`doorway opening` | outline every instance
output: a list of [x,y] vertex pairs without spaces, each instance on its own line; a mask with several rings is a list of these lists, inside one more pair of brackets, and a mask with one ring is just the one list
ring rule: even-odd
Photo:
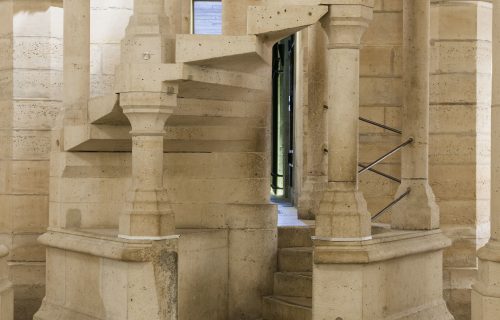
[[272,85],[272,153],[271,176],[271,198],[274,202],[287,203],[293,204],[293,187],[294,183],[293,179],[294,161],[294,115],[295,69],[295,34],[278,42],[273,48]]

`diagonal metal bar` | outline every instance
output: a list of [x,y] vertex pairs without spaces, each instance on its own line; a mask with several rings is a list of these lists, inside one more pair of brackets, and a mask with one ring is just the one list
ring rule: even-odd
[[[367,170],[369,170],[370,171],[384,177],[396,182],[401,183],[401,180],[393,176],[375,169],[371,168]],[[367,167],[367,165],[364,165],[360,163],[357,165],[363,169]]]
[[372,217],[371,220],[374,221],[378,218],[388,210],[400,201],[410,193],[411,189],[409,187],[405,192],[398,197]]
[[368,123],[381,128],[394,132],[398,134],[402,134],[402,131],[398,129],[393,128],[377,122],[361,117],[359,117],[359,120],[363,122]]
[[373,167],[381,162],[398,151],[402,148],[409,144],[413,142],[413,138],[409,138],[408,140],[401,144],[382,156],[376,160],[369,164],[365,167],[358,171],[358,175],[359,174],[363,173],[369,170]]

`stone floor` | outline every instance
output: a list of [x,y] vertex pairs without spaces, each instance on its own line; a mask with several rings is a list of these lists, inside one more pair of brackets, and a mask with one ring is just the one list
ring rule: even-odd
[[314,226],[316,220],[304,220],[298,219],[297,207],[296,208],[289,204],[278,204],[278,226],[280,227],[293,226],[297,227],[304,226]]

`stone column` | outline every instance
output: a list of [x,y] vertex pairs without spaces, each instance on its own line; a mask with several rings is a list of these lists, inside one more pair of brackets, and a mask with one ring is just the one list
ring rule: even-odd
[[314,219],[318,213],[320,204],[327,182],[327,158],[328,154],[325,151],[326,147],[326,116],[328,111],[324,108],[326,101],[327,82],[326,69],[327,64],[326,53],[327,38],[323,29],[319,23],[301,32],[307,33],[306,41],[302,43],[305,48],[304,53],[305,66],[307,74],[302,80],[306,82],[304,85],[304,100],[303,104],[304,112],[303,158],[302,167],[303,184],[299,192],[297,206],[299,218],[304,219]]
[[330,7],[328,16],[324,19],[323,23],[328,35],[328,49],[327,54],[328,66],[328,186],[321,201],[319,213],[316,219],[316,236],[321,238],[336,239],[340,238],[347,239],[365,240],[371,238],[371,218],[367,208],[365,199],[358,188],[359,92],[359,50],[361,38],[372,18],[373,10],[373,1],[344,1],[329,1]]
[[161,65],[174,60],[174,47],[168,32],[168,19],[165,14],[164,0],[134,0],[134,13],[127,28],[126,36],[122,43],[122,61],[119,76],[125,79],[120,79],[120,104],[132,127],[132,176],[133,182],[128,201],[129,209],[120,217],[119,230],[120,238],[131,238],[160,239],[173,235],[175,229],[174,216],[163,183],[163,142],[165,132],[164,128],[167,120],[177,105],[177,85],[154,80],[154,77],[139,76],[143,74],[150,74],[161,69]]
[[471,299],[472,309],[472,320],[489,320],[498,319],[500,312],[500,90],[498,86],[500,85],[500,0],[493,0],[493,36],[492,61],[493,65],[492,84],[491,127],[491,219],[491,234],[489,242],[478,251],[479,262],[478,279],[472,286],[472,295]]
[[64,83],[64,96],[63,98],[65,111],[64,118],[65,124],[69,125],[82,124],[86,123],[86,109],[87,103],[90,93],[90,0],[64,0],[64,71],[63,75]]
[[421,230],[439,229],[439,209],[435,201],[434,195],[428,181],[429,101],[429,68],[430,28],[430,1],[423,1],[403,0],[403,56],[404,96],[402,121],[403,133],[402,138],[404,142],[412,138],[412,143],[402,149],[402,182],[395,197],[398,197],[411,188],[410,194],[398,204],[393,211],[392,222],[392,227],[398,229]]

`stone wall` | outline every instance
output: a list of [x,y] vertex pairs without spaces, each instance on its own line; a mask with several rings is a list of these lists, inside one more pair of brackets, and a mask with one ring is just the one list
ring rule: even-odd
[[[15,320],[31,319],[45,293],[45,250],[36,240],[47,229],[49,215],[49,157],[51,146],[51,131],[62,108],[63,13],[61,1],[27,1],[23,0],[9,1],[0,1],[1,9],[0,71],[2,86],[0,107],[2,114],[0,121],[0,207],[2,211],[0,217],[0,241],[12,250],[9,259],[10,275],[15,287]],[[119,61],[119,43],[131,12],[132,1],[97,1],[92,2],[92,75],[91,90],[95,95],[112,91],[114,67]]]
[[44,264],[45,256],[45,249],[37,243],[37,237],[46,230],[48,217],[49,160],[51,128],[61,107],[62,70],[62,16],[61,1],[1,1],[0,18],[2,25],[0,29],[3,38],[0,43],[2,79],[0,133],[0,209],[0,241],[10,249],[9,264],[10,276],[14,284],[15,294],[15,318],[21,320],[30,319],[39,306],[44,294],[45,270]]
[[120,1],[112,0],[91,0],[91,32],[90,36],[91,46],[91,63],[90,70],[91,76],[90,93],[91,97],[108,94],[113,92],[115,67],[120,63],[120,42],[125,34],[125,30],[132,12],[133,0],[124,0]]

